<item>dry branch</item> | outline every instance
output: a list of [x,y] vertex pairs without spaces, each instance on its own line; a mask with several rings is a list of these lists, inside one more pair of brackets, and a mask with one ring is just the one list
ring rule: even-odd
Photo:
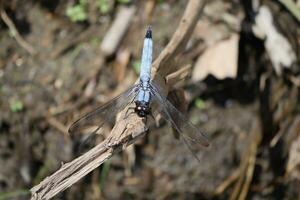
[[116,52],[117,49],[121,41],[127,30],[135,12],[136,8],[134,6],[130,7],[121,7],[117,14],[117,15],[110,28],[107,32],[103,40],[101,45],[101,49],[104,54],[108,56],[111,55]]
[[232,200],[245,200],[247,197],[248,192],[249,194],[250,185],[253,179],[255,163],[258,149],[262,139],[261,124],[258,118],[257,118],[253,121],[249,136],[249,142],[245,150],[243,158],[240,164],[240,166],[238,170],[239,172],[239,176],[237,181],[231,194],[229,199]]
[[8,27],[12,35],[16,40],[19,45],[32,55],[36,54],[36,50],[28,43],[25,41],[18,31],[13,22],[9,17],[6,12],[3,8],[1,8],[0,13],[1,17],[4,22]]
[[[80,179],[99,166],[113,155],[134,142],[145,133],[146,129],[144,121],[134,113],[125,118],[121,117],[117,121],[108,138],[83,155],[70,162],[65,164],[56,172],[52,175],[46,178],[38,185],[31,189],[32,196],[31,200],[49,199],[72,185]],[[153,65],[153,79],[161,83],[161,86],[166,94],[168,89],[164,80],[159,77],[164,77],[168,74],[175,71],[177,68],[172,67],[175,59],[178,54],[183,51],[186,44],[194,28],[200,14],[206,2],[207,1],[191,0],[188,3],[183,16],[177,29],[169,43],[156,60]],[[156,75],[159,71],[160,76]],[[178,73],[180,79],[181,73]],[[120,116],[122,116],[123,111]]]

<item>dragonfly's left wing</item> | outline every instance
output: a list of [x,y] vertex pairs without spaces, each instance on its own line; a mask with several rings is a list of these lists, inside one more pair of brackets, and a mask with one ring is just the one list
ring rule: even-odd
[[108,123],[112,122],[115,118],[117,113],[123,109],[129,104],[131,103],[135,96],[136,95],[137,87],[138,86],[134,85],[118,96],[101,106],[80,118],[71,125],[68,131],[72,134],[81,132],[94,133],[98,131],[103,125],[104,123]]
[[153,94],[153,99],[155,104],[156,103],[159,109],[159,111],[164,115],[162,115],[167,121],[171,122],[172,126],[179,132],[181,137],[185,143],[195,156],[195,152],[198,148],[200,143],[200,146],[205,146],[205,147],[209,146],[209,142],[206,136],[198,129],[179,111],[161,94],[160,90],[158,85],[153,82],[151,84],[151,90]]

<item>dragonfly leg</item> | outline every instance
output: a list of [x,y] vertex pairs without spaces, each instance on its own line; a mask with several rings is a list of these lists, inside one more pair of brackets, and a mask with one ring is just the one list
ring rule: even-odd
[[124,116],[123,119],[126,119],[129,115],[129,114],[133,113],[128,111],[134,110],[132,111],[134,112],[135,107],[131,106],[132,107],[129,107],[126,111]]
[[[125,114],[123,118],[123,119],[127,119],[125,118],[129,117],[127,116],[133,112],[128,113],[128,111],[133,110],[136,108],[132,106],[129,106],[131,107],[127,107],[129,108],[127,109]],[[138,94],[137,92],[134,96],[134,97],[130,102],[130,104],[132,104],[136,98]]]

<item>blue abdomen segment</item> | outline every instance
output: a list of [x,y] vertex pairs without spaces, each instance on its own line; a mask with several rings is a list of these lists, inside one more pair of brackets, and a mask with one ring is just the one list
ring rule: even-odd
[[152,35],[151,30],[152,29],[148,28],[145,39],[144,40],[144,44],[142,53],[141,68],[140,75],[140,79],[142,82],[146,82],[150,80],[151,76],[151,71],[152,55],[153,51],[152,46],[153,46],[152,41]]

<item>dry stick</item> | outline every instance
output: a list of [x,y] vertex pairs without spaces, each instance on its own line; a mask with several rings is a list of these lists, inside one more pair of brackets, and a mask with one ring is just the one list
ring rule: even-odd
[[[72,185],[86,175],[99,166],[113,155],[136,141],[137,139],[145,134],[146,127],[144,121],[134,113],[125,118],[122,118],[117,121],[108,138],[107,138],[101,143],[83,155],[70,162],[65,164],[57,171],[52,175],[46,178],[39,184],[31,189],[32,196],[31,200],[49,199]],[[183,16],[179,25],[170,42],[154,63],[153,78],[159,81],[160,77],[155,74],[158,71],[162,72],[162,77],[173,70],[171,62],[183,49],[198,19],[200,13],[203,8],[206,1],[190,0],[186,8]],[[161,86],[167,93],[167,86],[163,80]],[[123,117],[125,110],[121,114]]]
[[170,74],[165,77],[166,81],[166,83],[170,86],[172,86],[178,83],[179,81],[184,80],[191,71],[191,64],[188,64],[182,67],[178,70]]
[[262,138],[261,131],[261,126],[259,120],[260,119],[255,119],[255,121],[253,122],[249,137],[249,143],[245,151],[243,158],[241,162],[239,172],[240,170],[240,175],[238,180],[235,185],[234,189],[230,196],[229,200],[242,200],[246,199],[253,176],[254,172],[255,161],[256,161],[257,150]]
[[300,21],[300,11],[299,7],[297,7],[296,3],[291,0],[277,0],[281,3],[286,7],[289,12],[290,10],[290,12],[298,21],[299,23]]
[[179,24],[178,28],[174,34],[171,40],[155,61],[152,68],[154,73],[159,70],[159,74],[163,77],[164,77],[168,74],[173,70],[175,70],[170,66],[174,66],[171,64],[174,63],[175,58],[178,54],[179,53],[183,51],[189,38],[189,37],[194,29],[195,25],[197,22],[199,15],[201,14],[205,4],[206,4],[207,0],[202,1],[196,0],[190,0],[187,6],[184,14]]
[[101,37],[103,36],[100,34],[102,30],[97,26],[93,25],[86,29],[84,30],[79,33],[72,33],[72,36],[69,36],[59,43],[50,55],[51,60],[52,59],[56,59],[70,48],[79,44],[80,43],[87,41],[94,35],[98,35],[96,36]]
[[240,174],[240,169],[237,169],[228,177],[218,186],[214,192],[215,195],[220,195],[234,182],[239,178]]
[[4,22],[8,27],[12,35],[16,40],[19,45],[32,55],[36,54],[36,52],[34,48],[24,40],[17,30],[13,22],[8,16],[4,9],[2,7],[1,12],[1,17]]
[[47,122],[52,126],[62,133],[67,136],[68,135],[68,131],[65,125],[58,121],[56,118],[52,117],[48,117],[47,119],[46,117]]
[[245,175],[245,182],[242,188],[239,198],[239,200],[245,200],[249,191],[250,185],[251,184],[254,173],[254,170],[256,159],[258,148],[259,145],[262,139],[261,131],[260,122],[256,121],[255,123],[254,121],[254,128],[253,126],[252,131],[253,139],[251,140],[250,149],[250,154],[248,160],[248,166]]
[[136,9],[135,6],[127,7],[123,6],[125,7],[120,7],[120,9],[117,14],[117,15],[110,28],[103,39],[101,46],[101,50],[105,55],[109,56],[116,52],[121,40],[125,34],[127,30],[132,19]]

